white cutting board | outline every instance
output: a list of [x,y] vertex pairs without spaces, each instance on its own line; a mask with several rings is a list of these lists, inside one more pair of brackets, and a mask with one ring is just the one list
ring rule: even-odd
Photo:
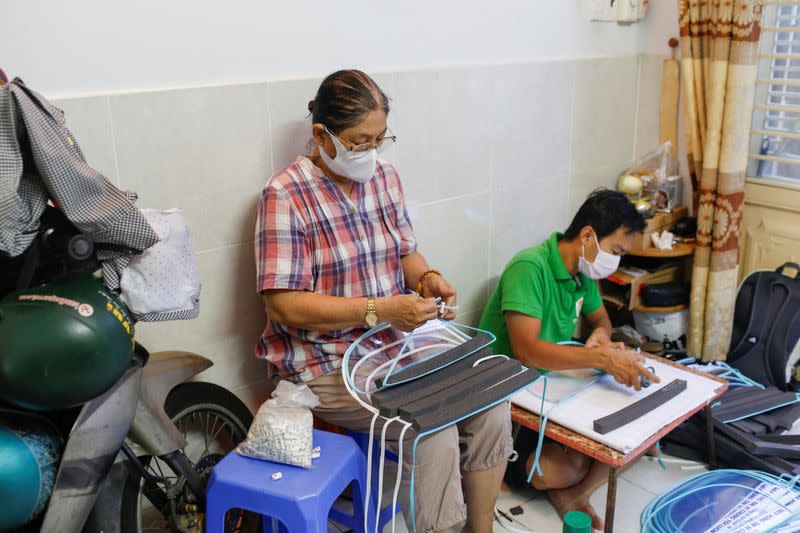
[[[588,379],[592,379],[593,371],[552,372],[547,375],[549,382],[543,411],[549,414],[549,419],[565,427],[624,453],[628,453],[640,446],[661,429],[673,422],[682,415],[708,403],[722,383],[676,367],[653,360],[648,360],[646,365],[654,367],[662,382],[637,392],[633,389],[618,384],[611,376],[605,375],[595,383],[565,400],[563,399]],[[654,392],[675,379],[687,380],[687,389],[645,416],[604,435],[597,433],[592,429],[594,420],[615,412]],[[541,397],[543,385],[541,380],[511,398],[512,403],[540,415],[542,411]],[[562,401],[558,404],[548,401],[547,397]]]

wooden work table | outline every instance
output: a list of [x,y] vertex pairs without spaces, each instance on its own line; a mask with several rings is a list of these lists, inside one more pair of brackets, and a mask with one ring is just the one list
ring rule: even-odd
[[[619,473],[641,457],[661,439],[692,416],[705,408],[708,437],[709,466],[716,466],[716,456],[714,444],[714,431],[708,406],[728,389],[727,380],[686,367],[660,357],[647,355],[661,363],[680,368],[685,371],[719,382],[720,386],[716,389],[714,397],[707,402],[706,406],[701,405],[691,411],[683,413],[635,449],[627,453],[621,452],[553,422],[548,421],[545,431],[545,436],[610,466],[605,519],[605,533],[613,532],[617,482]],[[511,412],[513,422],[538,432],[541,422],[539,415],[512,404]]]

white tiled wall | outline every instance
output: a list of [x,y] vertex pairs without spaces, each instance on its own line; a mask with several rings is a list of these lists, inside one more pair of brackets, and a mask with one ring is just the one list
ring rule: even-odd
[[653,55],[642,55],[640,58],[638,99],[635,147],[635,157],[640,157],[651,151],[658,146],[659,136],[659,102],[661,94],[663,63],[667,56]]
[[[521,248],[539,243],[556,229],[563,229],[585,195],[597,186],[611,186],[635,154],[651,147],[658,102],[651,89],[660,90],[660,59],[655,56],[626,56],[613,58],[558,61],[375,74],[375,78],[393,100],[389,124],[400,139],[386,157],[398,166],[422,251],[432,266],[440,269],[458,286],[464,321],[475,324],[490,291],[509,258]],[[179,349],[195,351],[212,358],[216,364],[203,377],[233,389],[254,408],[268,392],[265,363],[254,359],[251,351],[266,320],[255,289],[252,245],[254,212],[259,192],[270,175],[304,151],[308,138],[307,106],[320,80],[314,79],[91,97],[57,101],[91,163],[123,188],[138,191],[142,207],[182,207],[189,222],[199,262],[203,285],[201,317],[193,321],[139,325],[138,338],[152,350]]]

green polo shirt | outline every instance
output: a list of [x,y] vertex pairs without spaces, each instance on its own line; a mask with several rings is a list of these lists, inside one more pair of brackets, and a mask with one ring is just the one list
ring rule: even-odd
[[498,285],[491,296],[480,321],[480,328],[490,331],[496,335],[497,341],[491,346],[495,354],[513,355],[504,315],[504,311],[515,311],[540,319],[542,324],[539,338],[551,342],[561,342],[571,340],[581,313],[589,314],[600,308],[602,301],[595,281],[580,273],[574,277],[569,274],[558,250],[559,233],[553,233],[549,239],[540,245],[521,251],[509,262],[501,276]]

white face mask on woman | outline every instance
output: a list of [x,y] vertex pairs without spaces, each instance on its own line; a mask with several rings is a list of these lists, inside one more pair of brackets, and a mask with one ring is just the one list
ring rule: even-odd
[[377,150],[374,148],[370,149],[365,152],[353,152],[347,150],[337,136],[325,127],[326,132],[328,133],[336,149],[336,157],[332,159],[320,145],[319,152],[322,159],[332,172],[359,183],[366,183],[372,178],[375,172],[377,157]]
[[585,258],[585,252],[583,243],[578,266],[579,271],[588,277],[595,280],[606,278],[617,271],[620,261],[620,257],[605,251],[600,248],[596,233],[592,232],[599,252],[593,262],[588,262]]

